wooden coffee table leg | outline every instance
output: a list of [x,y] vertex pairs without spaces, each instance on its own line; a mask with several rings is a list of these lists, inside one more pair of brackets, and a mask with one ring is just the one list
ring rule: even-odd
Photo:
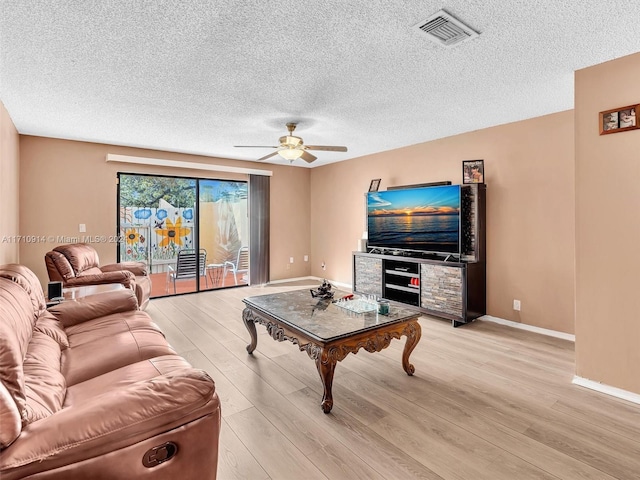
[[402,357],[402,362],[405,372],[410,376],[414,374],[415,368],[409,361],[409,357],[421,338],[421,328],[417,320],[412,322],[408,323],[403,333],[407,337]]
[[245,308],[242,315],[244,323],[246,327],[249,332],[251,338],[251,342],[246,348],[248,353],[251,354],[255,349],[257,345],[257,335],[253,313],[249,308]]
[[321,378],[324,390],[321,406],[324,413],[327,414],[331,411],[333,405],[332,388],[332,383],[336,364],[336,360],[331,360],[326,350],[322,349],[321,353],[316,359],[316,365]]

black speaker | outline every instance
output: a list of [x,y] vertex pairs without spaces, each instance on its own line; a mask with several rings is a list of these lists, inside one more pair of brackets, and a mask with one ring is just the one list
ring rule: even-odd
[[48,285],[48,300],[51,300],[63,297],[62,292],[62,282],[57,281],[59,282],[49,282]]
[[436,186],[445,186],[453,184],[451,181],[440,181],[438,182],[434,182],[419,184],[406,185],[398,186],[391,186],[387,187],[387,190],[396,190],[414,188],[418,188]]

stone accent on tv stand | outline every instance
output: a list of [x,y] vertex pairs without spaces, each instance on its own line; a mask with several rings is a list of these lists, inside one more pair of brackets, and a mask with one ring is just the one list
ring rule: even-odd
[[382,272],[382,258],[377,258],[360,256],[356,256],[354,268],[355,291],[371,295],[375,295],[380,298],[382,297],[382,287],[383,283]]
[[445,313],[459,317],[463,317],[463,306],[462,293],[463,289],[462,280],[462,268],[458,267],[451,267],[442,265],[422,264],[420,272],[421,288],[421,293],[420,306],[431,311]]

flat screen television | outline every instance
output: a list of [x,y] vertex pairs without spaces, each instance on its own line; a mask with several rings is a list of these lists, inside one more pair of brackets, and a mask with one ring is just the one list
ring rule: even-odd
[[377,248],[406,250],[435,253],[460,254],[460,219],[461,193],[459,185],[448,185],[367,193],[367,206],[368,246]]

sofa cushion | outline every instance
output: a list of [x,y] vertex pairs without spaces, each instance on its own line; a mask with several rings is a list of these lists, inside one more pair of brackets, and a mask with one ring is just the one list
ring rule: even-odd
[[129,271],[135,275],[136,277],[141,276],[148,276],[148,271],[146,263],[138,261],[123,261],[118,263],[103,265],[99,267],[102,272],[115,271],[123,271],[121,270]]
[[67,258],[76,276],[91,268],[99,266],[99,258],[95,249],[91,246],[87,244],[72,244],[70,245],[63,245],[55,247],[53,250],[62,254]]
[[122,312],[136,311],[138,307],[138,303],[135,294],[132,290],[124,288],[124,289],[101,293],[80,298],[75,301],[65,301],[51,307],[49,310],[61,323],[69,335],[69,328],[74,325],[85,323],[89,320]]
[[135,286],[136,292],[136,296],[138,300],[140,308],[145,309],[149,301],[152,285],[151,278],[147,276],[137,276]]
[[26,406],[26,400],[24,380],[24,373],[22,361],[19,350],[15,345],[17,341],[3,329],[0,323],[0,381],[4,386],[16,405],[21,419],[26,418],[25,410]]
[[136,382],[148,380],[158,376],[167,374],[180,369],[190,368],[191,366],[185,359],[177,355],[164,355],[128,365],[69,387],[67,393],[64,404],[64,408],[74,405],[81,404],[91,400],[95,396],[124,389]]
[[22,420],[26,418],[26,402],[23,365],[23,360],[32,337],[35,320],[31,300],[26,291],[16,283],[4,278],[0,278],[0,379],[15,402]]
[[61,409],[66,395],[66,382],[60,370],[61,354],[60,346],[57,341],[43,333],[34,331],[24,362],[25,387],[26,397],[26,415],[23,421],[25,425],[49,416]]
[[42,288],[38,278],[32,271],[23,265],[15,264],[8,264],[0,266],[0,277],[7,278],[18,284],[29,296],[31,300],[34,314],[38,316],[46,310],[46,302]]
[[107,337],[99,337],[89,341],[76,341],[75,335],[67,331],[68,336],[71,347],[63,352],[62,361],[62,371],[68,386],[74,385],[124,366],[158,356],[168,355],[177,353],[169,345],[160,331],[150,321],[146,325],[142,325],[134,329],[111,334]]
[[78,276],[95,275],[101,275],[104,273],[101,269],[96,266],[95,267],[91,267],[84,270],[78,274]]
[[104,316],[90,320],[68,327],[66,331],[71,347],[75,347],[91,342],[108,338],[116,334],[150,328],[164,336],[159,328],[154,324],[146,313],[136,310]]
[[62,349],[68,348],[69,344],[67,336],[62,326],[55,316],[46,310],[37,318],[35,326],[35,331],[37,331],[47,335],[56,341]]
[[20,435],[21,429],[21,418],[15,402],[2,382],[0,380],[0,450],[1,450],[9,445]]
[[56,251],[52,251],[47,253],[45,258],[49,275],[51,281],[58,281],[58,276],[64,281],[75,277],[75,273],[72,266],[66,257],[61,253]]

